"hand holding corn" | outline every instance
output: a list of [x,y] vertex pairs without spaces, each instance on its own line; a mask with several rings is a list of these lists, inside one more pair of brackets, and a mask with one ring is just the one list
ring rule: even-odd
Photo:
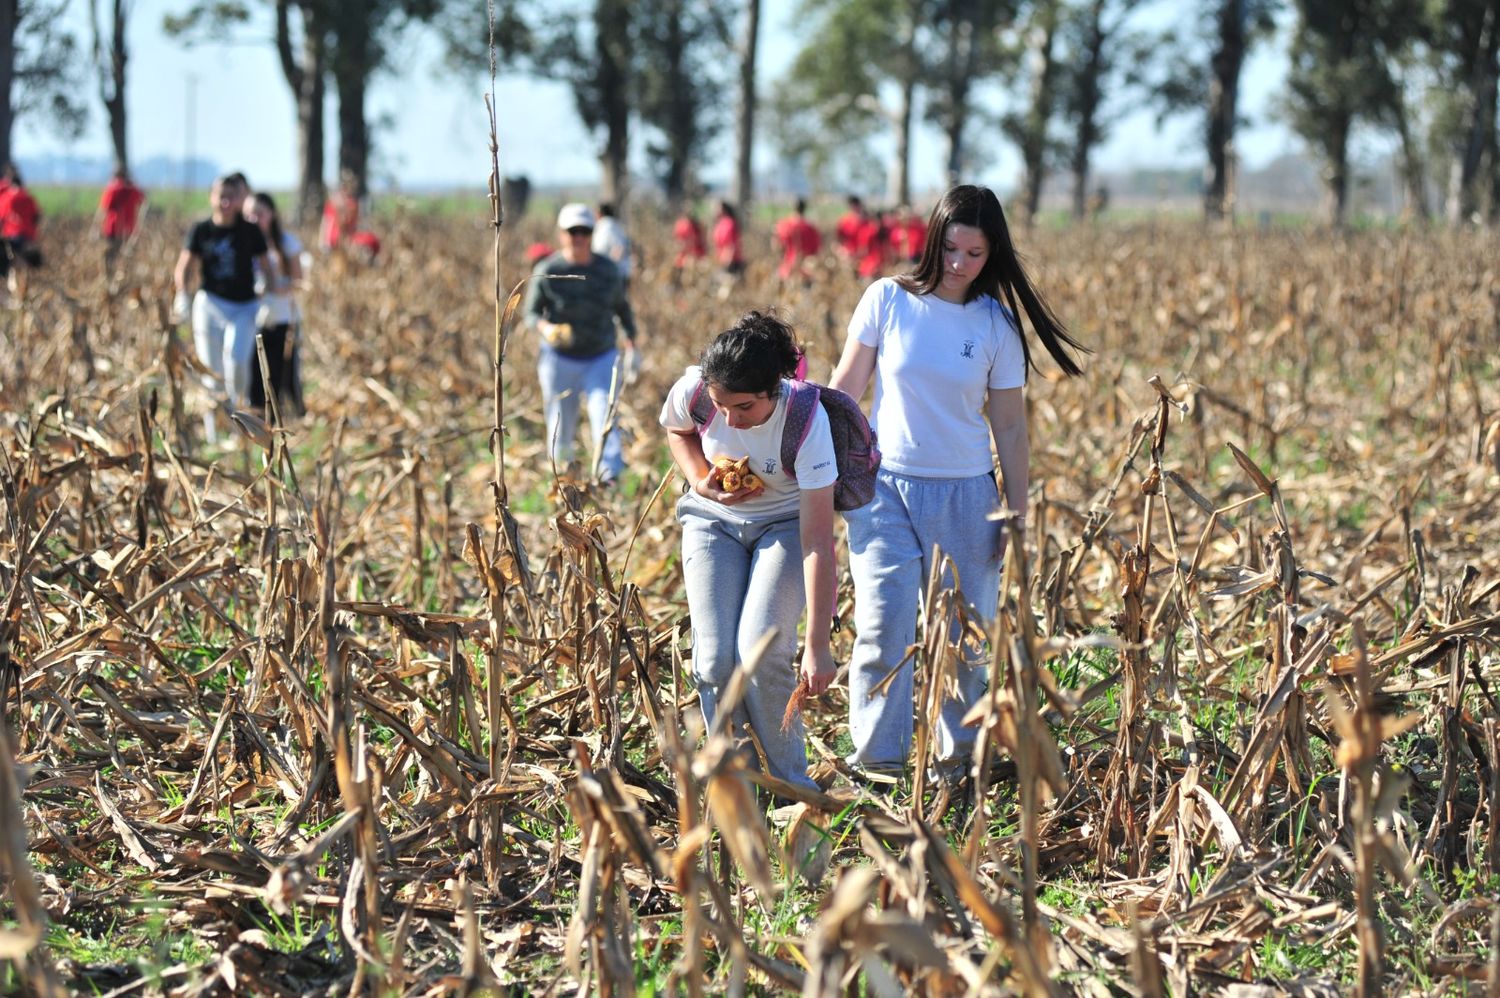
[[701,495],[727,505],[733,505],[751,497],[764,489],[764,482],[754,473],[749,470],[749,457],[738,458],[718,457],[696,490]]

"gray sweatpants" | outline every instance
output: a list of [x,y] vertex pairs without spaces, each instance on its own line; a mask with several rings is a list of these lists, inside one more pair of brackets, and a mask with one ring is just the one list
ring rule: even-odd
[[780,724],[796,682],[797,627],[806,606],[798,516],[755,523],[736,516],[730,509],[688,493],[677,503],[677,515],[682,528],[682,563],[693,633],[692,669],[706,724],[713,724],[718,702],[737,664],[746,658],[764,634],[775,627],[776,637],[755,674],[733,720],[739,724],[750,723],[764,750],[773,776],[805,786],[816,787],[807,774],[805,731],[799,715],[784,734]]
[[[921,597],[932,567],[935,547],[954,561],[965,598],[987,625],[993,618],[997,602],[1003,538],[1001,525],[985,517],[1000,506],[997,483],[990,474],[961,479],[909,478],[883,469],[878,472],[875,498],[866,506],[845,513],[855,596],[856,639],[849,673],[850,731],[855,748],[849,762],[866,767],[887,768],[905,765],[914,733],[914,667],[908,657],[884,695],[871,693],[914,644]],[[961,759],[972,750],[976,731],[961,727],[961,719],[986,689],[987,672],[983,658],[973,653],[956,667],[961,696],[944,702],[938,735],[938,759]],[[951,571],[943,576],[944,586],[954,585]]]

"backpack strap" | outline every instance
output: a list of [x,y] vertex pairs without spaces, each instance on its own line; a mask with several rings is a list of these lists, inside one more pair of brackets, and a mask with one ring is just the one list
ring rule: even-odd
[[715,415],[717,411],[707,390],[705,380],[699,379],[690,398],[689,407],[689,414],[699,435],[703,434]]
[[781,460],[783,471],[795,480],[795,459],[809,431],[820,397],[819,386],[796,380],[790,380],[785,383],[788,394],[786,403],[787,407],[781,446]]

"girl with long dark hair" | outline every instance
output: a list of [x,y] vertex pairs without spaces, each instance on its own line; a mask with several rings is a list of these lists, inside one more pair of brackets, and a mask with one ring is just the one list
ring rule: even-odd
[[[870,284],[850,320],[848,340],[830,385],[858,398],[875,378],[872,418],[883,457],[873,502],[845,513],[856,598],[856,641],[850,666],[851,764],[867,770],[890,772],[904,768],[914,734],[913,663],[907,652],[915,640],[919,601],[936,552],[952,560],[955,572],[944,573],[945,585],[958,584],[974,613],[987,622],[995,612],[1004,539],[1003,525],[989,516],[1000,508],[1000,486],[1007,507],[1024,518],[1029,484],[1029,448],[1023,391],[1031,354],[1020,316],[1066,374],[1077,375],[1081,370],[1071,351],[1082,351],[1032,284],[1015,251],[1000,203],[991,190],[963,184],[948,191],[933,208],[921,257],[913,272]],[[942,775],[961,776],[975,737],[960,721],[983,692],[986,674],[978,649],[969,647],[958,667],[958,696],[945,702],[935,742]],[[992,444],[1001,475],[997,484]]]
[[257,325],[265,350],[271,390],[268,394],[258,358],[254,359],[251,375],[250,404],[263,410],[269,406],[268,396],[274,393],[277,411],[282,418],[301,414],[303,407],[296,337],[300,327],[300,315],[294,296],[302,275],[300,257],[304,247],[295,235],[283,228],[274,199],[263,191],[246,198],[244,213],[246,220],[258,226],[267,242],[269,267],[257,274],[257,283],[262,291],[261,306],[257,316]]

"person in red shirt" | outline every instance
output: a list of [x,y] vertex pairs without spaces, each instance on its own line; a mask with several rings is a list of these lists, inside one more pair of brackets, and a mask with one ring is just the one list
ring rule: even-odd
[[38,204],[26,188],[19,172],[13,164],[8,164],[3,172],[6,185],[0,195],[0,242],[4,243],[0,258],[0,272],[7,276],[11,289],[18,299],[24,300],[29,269],[40,267],[44,259],[37,245],[41,212]]
[[718,215],[715,221],[712,235],[716,259],[725,274],[731,278],[737,278],[745,268],[741,233],[736,211],[729,202],[721,200],[718,204]]
[[116,170],[102,192],[96,216],[100,234],[106,243],[105,256],[106,268],[112,268],[122,246],[136,231],[140,208],[145,200],[145,195],[131,180],[126,170],[122,168]]
[[886,269],[889,250],[889,233],[884,213],[873,216],[867,216],[859,229],[855,243],[855,262],[858,276],[864,279],[869,280],[883,275]]
[[902,234],[901,244],[907,260],[912,263],[919,263],[926,243],[927,225],[923,217],[909,206],[904,206],[903,217],[898,224],[898,229]]
[[847,199],[848,210],[836,222],[835,235],[839,256],[853,264],[859,256],[859,243],[861,230],[869,220],[861,199],[856,195],[849,195]]
[[702,225],[695,216],[690,206],[685,206],[673,226],[673,236],[677,246],[677,252],[673,262],[674,272],[680,272],[686,267],[691,266],[706,255],[705,233]]
[[359,216],[359,204],[356,179],[346,171],[341,179],[339,188],[330,194],[325,204],[320,228],[319,245],[326,252],[335,250],[358,230]]
[[783,248],[783,257],[777,272],[780,279],[785,282],[797,274],[804,285],[810,284],[812,276],[806,265],[808,258],[816,255],[821,250],[821,234],[805,217],[806,202],[805,198],[797,198],[794,213],[777,222],[775,233],[777,240]]
[[358,179],[346,169],[341,175],[340,185],[329,197],[325,204],[319,232],[319,244],[324,253],[343,252],[365,264],[372,265],[377,262],[382,248],[381,240],[373,232],[359,228],[361,208]]

